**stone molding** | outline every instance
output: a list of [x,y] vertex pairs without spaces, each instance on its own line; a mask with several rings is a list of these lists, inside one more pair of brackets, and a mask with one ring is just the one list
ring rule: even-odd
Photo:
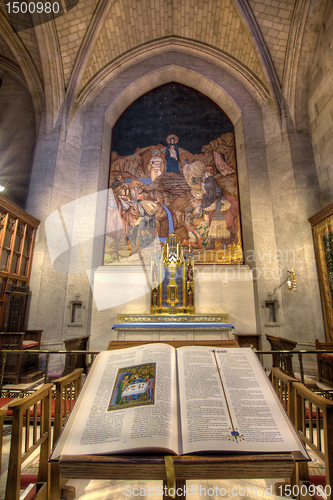
[[211,62],[215,65],[225,69],[242,82],[259,103],[266,101],[270,95],[269,89],[264,83],[246,67],[226,53],[221,50],[212,47],[202,43],[177,37],[171,36],[165,38],[153,41],[136,48],[112,61],[97,74],[85,87],[80,90],[76,106],[83,105],[88,106],[99,92],[111,81],[128,68],[140,63],[144,60],[156,56],[161,56],[166,53],[171,51],[193,55]]
[[316,225],[325,219],[333,214],[333,202],[315,214],[308,219],[312,227]]
[[0,10],[0,28],[1,34],[13,53],[20,66],[29,89],[35,113],[36,125],[36,130],[38,130],[38,124],[42,112],[44,97],[44,92],[41,80],[30,56],[24,45],[16,33],[14,33],[9,23],[4,14]]

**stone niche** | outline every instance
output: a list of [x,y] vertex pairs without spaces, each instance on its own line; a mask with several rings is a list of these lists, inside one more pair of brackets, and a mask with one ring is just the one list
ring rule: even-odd
[[[101,266],[94,272],[93,289],[93,306],[91,318],[91,329],[90,350],[105,350],[110,340],[116,340],[116,334],[112,329],[113,325],[117,323],[117,314],[149,314],[151,297],[149,277],[150,273],[150,266],[146,268],[139,266]],[[228,322],[234,325],[233,333],[252,333],[256,331],[255,308],[253,278],[250,268],[245,265],[232,265],[228,266],[216,265],[196,265],[194,276],[196,314],[221,313],[228,313]]]

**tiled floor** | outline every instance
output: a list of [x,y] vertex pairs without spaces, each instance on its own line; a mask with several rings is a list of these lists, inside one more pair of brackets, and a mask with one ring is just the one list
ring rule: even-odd
[[[261,480],[247,480],[207,481],[203,480],[197,481],[187,481],[186,485],[187,491],[187,497],[196,500],[207,498],[213,499],[234,498],[235,500],[244,499],[263,499],[267,497],[272,500],[276,500],[279,498],[274,493],[274,487],[275,481]],[[92,481],[72,481],[68,483],[76,487],[76,500],[110,500],[123,500],[149,497],[152,500],[161,498],[162,494],[162,482],[154,481],[109,481],[96,480]]]

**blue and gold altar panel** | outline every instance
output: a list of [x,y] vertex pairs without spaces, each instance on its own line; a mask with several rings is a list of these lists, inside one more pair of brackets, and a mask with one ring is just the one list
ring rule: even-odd
[[193,340],[215,339],[225,340],[229,339],[231,331],[234,327],[228,320],[228,314],[208,314],[204,315],[196,314],[181,314],[169,315],[161,314],[139,315],[123,314],[117,315],[117,323],[111,328],[117,332],[117,340],[128,340],[132,339],[141,340],[141,339],[150,340],[182,339]]
[[204,323],[208,323],[211,325],[215,323],[228,323],[229,314],[223,313],[218,314],[186,314],[172,315],[155,314],[157,315],[149,314],[117,314],[117,323],[128,323],[138,324],[147,323],[145,324],[156,323],[161,324],[170,322],[173,324],[178,323],[183,324],[190,323],[199,324]]

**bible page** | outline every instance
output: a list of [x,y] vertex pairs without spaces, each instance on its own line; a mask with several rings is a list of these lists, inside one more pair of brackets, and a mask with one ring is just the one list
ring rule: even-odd
[[239,348],[209,348],[197,346],[177,349],[177,357],[179,377],[179,394],[181,405],[182,453],[188,453],[202,451],[218,451],[251,453],[280,452],[299,452],[306,458],[308,457],[299,439],[255,353],[251,349]]
[[104,454],[142,450],[166,450],[173,453],[178,453],[178,426],[175,348],[165,344],[147,344],[138,347],[102,352],[98,354],[62,434],[51,457],[55,459],[61,455]]

